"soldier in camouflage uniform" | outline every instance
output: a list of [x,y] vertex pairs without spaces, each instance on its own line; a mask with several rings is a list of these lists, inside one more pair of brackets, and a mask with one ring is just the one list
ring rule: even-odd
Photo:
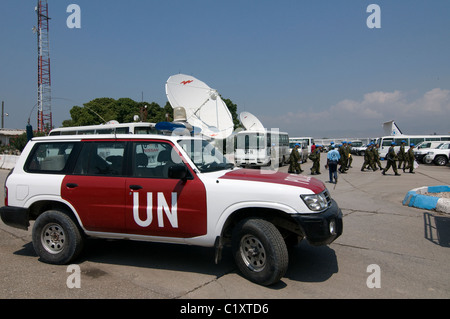
[[398,154],[397,152],[398,162],[398,169],[401,169],[401,167],[403,163],[403,170],[405,170],[405,168],[407,160],[406,156],[405,147],[406,141],[402,139],[401,144]]
[[382,168],[383,169],[381,164],[380,159],[378,148],[379,148],[379,144],[375,144],[372,149],[374,154],[375,165],[377,165],[381,171]]
[[316,148],[313,153],[310,154],[309,158],[313,161],[313,165],[311,169],[311,175],[321,174],[320,171],[320,161],[322,145],[316,145]]
[[374,171],[376,171],[375,162],[375,154],[373,150],[374,145],[373,143],[369,143],[364,155],[364,161],[361,171],[364,171],[367,165],[368,166]]
[[294,173],[299,174],[304,171],[302,170],[299,161],[300,163],[300,155],[298,151],[298,149],[300,146],[299,144],[295,144],[295,145],[291,152],[289,160],[290,165],[288,171],[288,173]]
[[400,174],[398,173],[396,164],[397,156],[394,149],[395,143],[396,142],[392,142],[390,147],[386,156],[387,163],[386,167],[382,170],[382,174],[385,175],[386,171],[392,166],[394,172],[396,176],[400,176]]
[[409,173],[415,174],[413,170],[414,170],[414,163],[415,159],[414,154],[414,144],[412,143],[411,142],[409,150],[406,153],[406,159],[407,163],[408,163],[406,168],[405,167],[403,168],[403,172],[405,172],[405,169],[410,169],[409,170]]
[[347,142],[343,140],[342,144],[343,145],[339,147],[340,161],[340,165],[339,172],[342,173],[346,173],[344,172],[349,169],[347,167],[348,163],[348,157]]
[[351,152],[352,144],[351,146],[352,142],[350,140],[347,144],[348,161],[347,166],[347,170],[352,167],[351,165],[353,160]]

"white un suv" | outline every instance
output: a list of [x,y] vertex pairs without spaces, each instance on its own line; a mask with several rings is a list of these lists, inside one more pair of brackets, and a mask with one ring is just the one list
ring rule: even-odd
[[222,246],[231,245],[237,266],[245,277],[261,285],[269,285],[278,281],[286,272],[288,265],[288,245],[305,238],[313,245],[328,245],[341,235],[343,227],[341,211],[321,181],[308,177],[272,171],[237,169],[216,149],[208,142],[199,138],[152,135],[93,135],[36,137],[28,143],[16,165],[5,182],[5,206],[0,209],[1,219],[10,226],[27,230],[33,220],[32,237],[33,246],[43,262],[65,264],[72,262],[82,250],[83,243],[88,237],[115,238],[216,247],[216,263],[220,260]]

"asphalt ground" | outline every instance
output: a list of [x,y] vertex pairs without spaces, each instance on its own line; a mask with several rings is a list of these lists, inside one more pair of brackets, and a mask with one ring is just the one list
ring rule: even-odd
[[[323,299],[344,298],[354,299],[391,298],[450,298],[450,215],[403,206],[402,201],[408,190],[423,186],[450,185],[450,166],[440,167],[432,165],[421,165],[414,174],[403,173],[399,176],[394,176],[392,170],[383,177],[379,171],[360,171],[363,158],[354,155],[353,166],[347,174],[340,174],[337,185],[327,183],[328,172],[324,167],[326,154],[322,154],[321,170],[322,174],[314,176],[323,181],[344,213],[344,234],[329,246],[313,247],[304,241],[290,251],[288,271],[279,283],[269,287],[263,287],[249,282],[238,273],[229,250],[225,250],[220,264],[214,264],[214,249],[189,246],[113,240],[90,240],[76,263],[81,273],[75,278],[76,272],[66,266],[56,266],[43,263],[35,253],[31,241],[31,228],[27,231],[11,228],[0,222],[0,299],[18,298],[69,299],[113,298],[134,299],[139,298],[160,299],[257,299],[262,302],[266,299]],[[305,175],[309,175],[312,162],[301,164]],[[0,184],[4,181],[8,171],[0,169]],[[280,171],[288,171],[285,165]]]

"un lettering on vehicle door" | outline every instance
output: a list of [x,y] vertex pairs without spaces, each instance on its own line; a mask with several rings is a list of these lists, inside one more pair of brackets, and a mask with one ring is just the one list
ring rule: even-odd
[[[129,233],[153,236],[181,237],[185,238],[203,235],[207,233],[206,191],[202,182],[187,166],[178,152],[169,143],[151,142],[136,142],[133,147],[135,153],[136,163],[132,178],[127,178],[126,186],[127,192],[125,222]],[[167,165],[185,165],[189,172],[189,178],[183,179],[169,178],[167,171]]]

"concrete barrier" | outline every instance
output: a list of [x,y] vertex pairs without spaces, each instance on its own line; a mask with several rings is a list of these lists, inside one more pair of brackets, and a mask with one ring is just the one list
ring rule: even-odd
[[430,210],[436,210],[436,211],[450,214],[450,198],[442,198],[437,196],[423,195],[429,193],[433,193],[450,192],[450,186],[446,185],[441,186],[426,186],[410,190],[406,195],[403,201],[403,205],[413,207]]
[[0,168],[3,169],[10,169],[14,168],[19,158],[19,156],[15,155],[8,155],[0,154]]

